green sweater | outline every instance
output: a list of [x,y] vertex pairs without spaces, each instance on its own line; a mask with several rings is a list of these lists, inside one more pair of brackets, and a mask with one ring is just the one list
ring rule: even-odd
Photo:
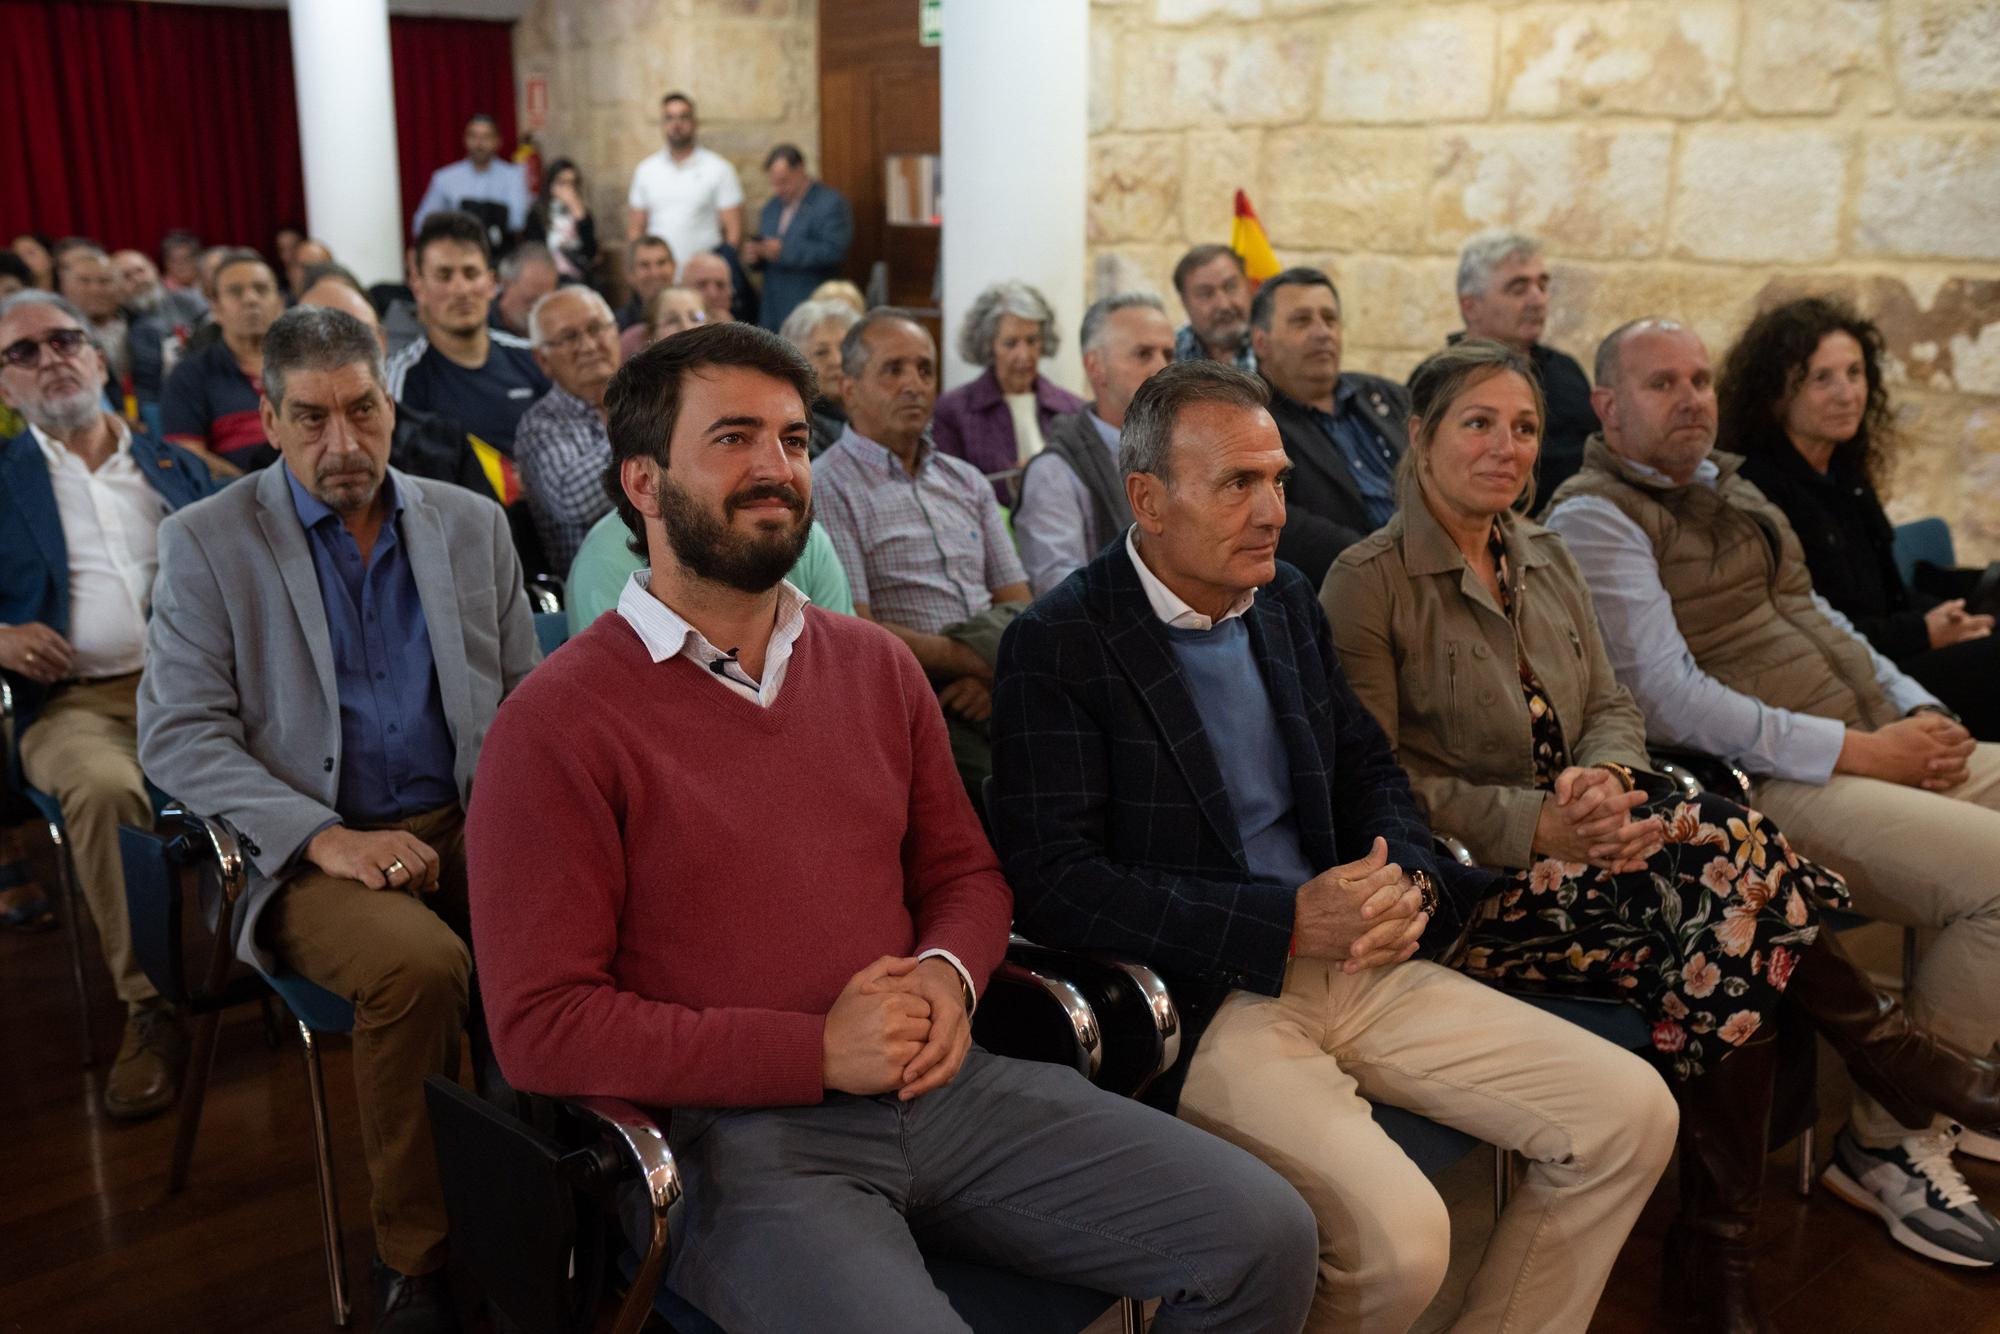
[[[577,635],[601,614],[614,609],[631,574],[645,567],[645,561],[632,553],[628,545],[628,531],[614,508],[592,526],[579,548],[564,585],[570,634]],[[854,606],[847,579],[827,532],[815,521],[802,555],[786,577],[820,609],[853,616]]]

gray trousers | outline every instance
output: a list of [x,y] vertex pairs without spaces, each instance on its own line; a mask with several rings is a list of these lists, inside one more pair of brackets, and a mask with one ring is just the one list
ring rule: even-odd
[[911,1102],[830,1093],[821,1105],[792,1108],[675,1110],[669,1138],[685,1186],[667,1284],[731,1334],[771,1331],[963,1331],[969,1328],[926,1275],[924,1253],[964,1259],[1117,1294],[1164,1299],[1154,1329],[1297,1334],[1309,1309],[1316,1275],[1315,1219],[1295,1191],[1256,1159],[1222,1140],[1145,1106],[1104,1093],[1066,1067],[996,1057],[975,1047],[953,1083]]

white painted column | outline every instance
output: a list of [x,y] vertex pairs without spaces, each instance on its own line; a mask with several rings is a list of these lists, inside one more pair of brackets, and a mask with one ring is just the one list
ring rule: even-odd
[[953,346],[961,319],[980,291],[992,282],[1013,277],[1034,284],[1053,304],[1061,334],[1061,352],[1043,365],[1045,375],[1068,388],[1087,394],[1076,337],[1087,294],[1085,251],[1090,5],[1080,0],[947,0],[942,9],[941,69],[943,218],[942,247],[945,387],[956,387],[980,372],[960,361]]
[[325,243],[338,261],[367,283],[403,280],[402,204],[386,0],[290,0],[289,13],[309,235]]

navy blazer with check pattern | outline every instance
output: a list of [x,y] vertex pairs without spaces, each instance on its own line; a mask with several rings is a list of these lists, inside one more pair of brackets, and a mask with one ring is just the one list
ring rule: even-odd
[[[1151,608],[1121,535],[1091,562],[1030,606],[1007,631],[999,653],[992,722],[995,781],[991,817],[1022,933],[1045,945],[1118,951],[1160,970],[1181,1008],[1184,1032],[1180,1062],[1148,1093],[1147,1101],[1172,1109],[1200,1034],[1232,988],[1276,996],[1284,980],[1298,886],[1253,879],[1213,749],[1161,622]],[[1435,856],[1429,828],[1380,729],[1346,684],[1320,602],[1303,574],[1283,562],[1246,613],[1247,628],[1287,750],[1301,844],[1315,872],[1363,857],[1376,834],[1386,838],[1391,861],[1431,874],[1441,901],[1419,950],[1434,957],[1458,940],[1489,879]]]

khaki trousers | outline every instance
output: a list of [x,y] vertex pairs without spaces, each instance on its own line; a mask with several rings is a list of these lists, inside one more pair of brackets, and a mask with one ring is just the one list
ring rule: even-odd
[[134,957],[117,828],[122,823],[151,829],[154,813],[136,753],[136,696],[140,673],[60,687],[19,740],[25,780],[59,801],[82,896],[96,925],[104,960],[120,999],[131,1009],[158,996]]
[[1335,964],[1297,958],[1276,999],[1237,990],[1228,997],[1197,1049],[1180,1103],[1180,1116],[1248,1149],[1290,1181],[1315,1213],[1320,1233],[1320,1278],[1306,1331],[1402,1334],[1428,1306],[1445,1277],[1450,1252],[1449,1213],[1433,1186],[1371,1118],[1370,1100],[1398,1105],[1524,1155],[1530,1162],[1525,1181],[1500,1218],[1453,1329],[1548,1334],[1585,1330],[1617,1254],[1674,1150],[1679,1111],[1665,1083],[1643,1059],[1440,965],[1419,961],[1347,976]]
[[269,942],[285,966],[354,1004],[353,1067],[372,1193],[371,1209],[378,1255],[390,1267],[408,1275],[431,1272],[443,1264],[447,1222],[423,1095],[423,1079],[432,1072],[457,1077],[460,1034],[466,1020],[471,966],[462,812],[456,805],[382,827],[409,830],[435,850],[441,859],[440,885],[429,895],[379,889],[310,869],[286,883],[272,907]]
[[[1822,786],[1769,778],[1756,784],[1755,803],[1783,829],[1794,850],[1846,875],[1856,911],[1881,920],[1940,931],[1925,951],[1908,1001],[1913,1017],[1944,1039],[1977,1054],[1991,1051],[2000,1037],[2000,744],[1980,743],[1973,751],[1968,782],[1943,794],[1852,775],[1836,775]],[[1910,1134],[1871,1099],[1856,1095],[1854,1127],[1864,1142],[1883,1146]]]

